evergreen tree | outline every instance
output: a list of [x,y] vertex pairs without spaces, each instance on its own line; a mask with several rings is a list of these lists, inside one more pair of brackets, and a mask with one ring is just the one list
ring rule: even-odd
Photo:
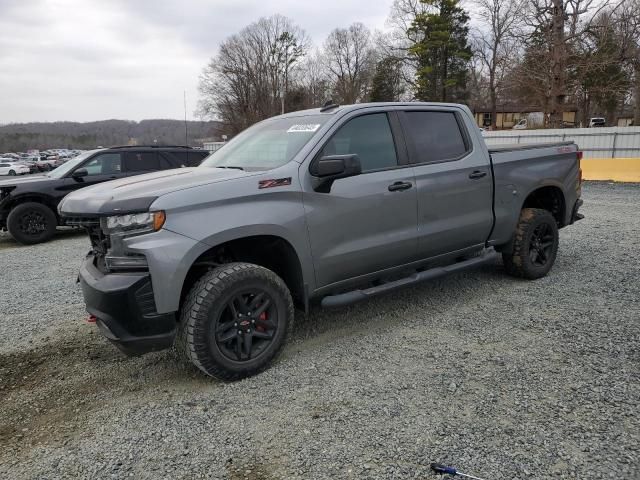
[[424,101],[463,102],[467,96],[466,85],[468,63],[472,55],[468,41],[469,25],[469,17],[460,4],[459,0],[420,0],[427,8],[421,13],[416,16],[410,28],[410,33],[420,39],[408,49],[418,60],[416,97]]
[[398,101],[403,92],[401,84],[401,76],[399,60],[394,57],[385,57],[377,63],[375,72],[372,81],[372,86],[370,96],[370,101],[375,102],[381,102]]

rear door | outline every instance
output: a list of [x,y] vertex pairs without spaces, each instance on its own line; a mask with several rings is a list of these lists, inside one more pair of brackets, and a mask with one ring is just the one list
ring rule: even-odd
[[478,128],[474,125],[466,125],[464,112],[450,107],[441,109],[426,109],[422,108],[408,109],[400,113],[401,122],[406,136],[410,160],[413,165],[416,179],[418,202],[418,253],[420,258],[429,258],[483,244],[487,239],[493,224],[492,196],[493,188],[489,157],[484,149],[474,148],[469,128]]
[[157,151],[125,151],[123,154],[123,169],[127,176],[153,172],[161,169],[160,164],[160,160]]
[[[302,176],[306,181],[303,199],[305,208],[309,237],[318,287],[322,287],[410,262],[415,258],[417,241],[416,192],[414,174],[408,162],[404,145],[397,145],[398,139],[393,131],[401,129],[394,112],[379,111],[375,113],[352,115],[338,126],[313,158],[334,155],[357,154],[362,164],[362,173],[356,176],[335,180],[328,192],[314,191],[309,179],[308,164],[303,164]],[[392,129],[390,118],[396,127]]]

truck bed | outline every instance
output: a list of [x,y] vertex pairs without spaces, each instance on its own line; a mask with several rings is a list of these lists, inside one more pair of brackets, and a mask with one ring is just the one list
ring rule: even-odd
[[511,151],[527,150],[531,149],[542,148],[549,148],[562,146],[573,145],[574,142],[570,141],[564,142],[556,142],[540,143],[510,144],[492,145],[488,145],[488,150],[490,154],[495,153],[499,153]]
[[579,164],[577,160],[577,144],[570,142],[501,145],[488,147],[494,174],[494,204],[495,228],[491,236],[496,245],[505,242],[515,229],[523,202],[534,189],[546,186],[559,187],[565,194],[565,217],[562,223],[566,224],[576,199],[576,181],[578,177]]

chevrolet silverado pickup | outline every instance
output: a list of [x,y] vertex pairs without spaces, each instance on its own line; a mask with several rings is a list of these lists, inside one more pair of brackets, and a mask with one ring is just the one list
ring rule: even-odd
[[102,333],[126,353],[135,354],[172,347],[208,375],[232,381],[266,369],[283,345],[294,320],[294,305],[306,311],[312,301],[326,307],[345,305],[410,284],[488,262],[501,253],[506,274],[534,280],[547,274],[555,261],[559,243],[558,230],[581,218],[581,154],[574,143],[541,144],[488,149],[469,109],[462,105],[429,103],[380,103],[343,106],[333,105],[274,117],[250,127],[210,156],[198,167],[147,174],[78,190],[65,197],[59,208],[67,223],[85,227],[92,246],[78,274],[86,305]]

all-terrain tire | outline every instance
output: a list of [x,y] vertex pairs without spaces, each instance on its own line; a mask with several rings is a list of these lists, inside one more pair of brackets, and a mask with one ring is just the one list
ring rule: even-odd
[[[525,208],[521,212],[514,236],[511,252],[502,252],[503,260],[506,272],[510,275],[527,279],[537,279],[547,275],[555,261],[559,244],[558,226],[555,219],[549,211],[543,209]],[[545,241],[541,243],[537,237],[541,231]]]
[[[224,380],[232,381],[254,375],[266,369],[285,343],[293,326],[294,314],[293,302],[289,291],[283,280],[273,272],[263,267],[247,263],[228,263],[209,271],[193,286],[184,301],[180,315],[180,322],[176,336],[174,348],[179,358],[191,362],[206,374]],[[231,360],[217,340],[218,328],[224,322],[220,319],[225,315],[229,315],[229,301],[240,293],[251,289],[263,290],[272,299],[270,312],[275,312],[277,327],[270,342],[256,357],[242,360]]]
[[28,245],[47,241],[54,236],[58,222],[55,213],[48,206],[35,202],[25,202],[14,207],[9,214],[7,220],[7,227],[9,232],[17,242]]

